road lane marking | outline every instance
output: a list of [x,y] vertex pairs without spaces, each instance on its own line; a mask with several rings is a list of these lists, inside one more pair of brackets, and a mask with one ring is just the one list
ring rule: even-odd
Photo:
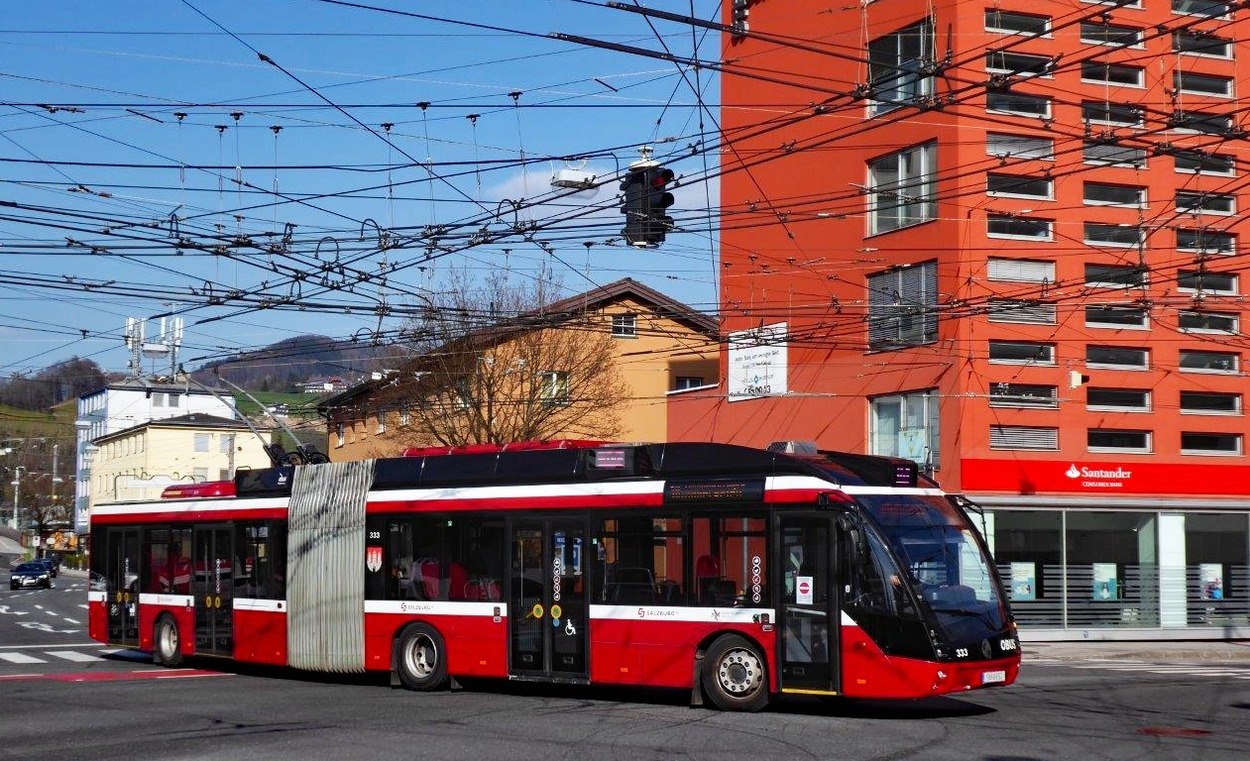
[[72,624],[81,625],[80,621],[72,618],[66,617],[62,617],[63,620],[67,622]]

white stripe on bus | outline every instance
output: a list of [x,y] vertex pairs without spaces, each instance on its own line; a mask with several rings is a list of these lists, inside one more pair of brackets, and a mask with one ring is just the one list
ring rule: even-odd
[[159,593],[141,593],[138,597],[138,603],[146,605],[155,605],[170,606],[191,607],[194,603],[194,598],[190,595],[179,595]]
[[401,600],[397,601],[366,600],[363,606],[366,613],[439,615],[448,616],[454,615],[463,616],[507,616],[507,605],[501,602],[480,602]]

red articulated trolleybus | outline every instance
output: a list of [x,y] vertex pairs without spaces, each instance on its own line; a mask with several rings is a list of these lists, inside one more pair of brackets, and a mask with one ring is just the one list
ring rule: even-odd
[[393,683],[417,690],[434,690],[468,677],[690,689],[693,703],[756,711],[778,693],[877,698],[917,698],[1013,683],[1021,663],[1016,629],[988,550],[958,498],[946,495],[908,460],[822,451],[812,446],[775,445],[767,450],[709,443],[625,445],[590,442],[543,442],[410,451],[397,458],[280,467],[240,472],[234,481],[171,487],[160,501],[100,504],[91,513],[95,588],[89,593],[91,637],[153,653],[156,661],[174,667],[190,656],[212,656],[326,672],[390,671]]

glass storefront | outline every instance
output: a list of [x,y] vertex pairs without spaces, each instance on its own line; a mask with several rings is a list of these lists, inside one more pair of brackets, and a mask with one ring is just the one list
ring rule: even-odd
[[992,549],[1021,632],[1032,630],[1078,630],[1228,628],[1250,626],[1250,514],[1074,509],[993,509],[977,522]]

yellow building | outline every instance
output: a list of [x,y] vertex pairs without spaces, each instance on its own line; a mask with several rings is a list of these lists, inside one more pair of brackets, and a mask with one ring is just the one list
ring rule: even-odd
[[628,277],[483,329],[471,331],[391,371],[322,401],[317,407],[328,421],[330,459],[340,461],[400,455],[406,447],[495,441],[505,431],[505,440],[606,438],[623,441],[661,441],[666,439],[668,396],[719,382],[718,334],[717,321]]
[[270,467],[270,460],[263,447],[268,443],[269,431],[262,431],[267,440],[258,439],[245,422],[201,413],[185,415],[147,422],[97,438],[92,442],[97,448],[93,461],[92,504],[159,498],[162,490],[171,484],[233,479],[236,470]]

